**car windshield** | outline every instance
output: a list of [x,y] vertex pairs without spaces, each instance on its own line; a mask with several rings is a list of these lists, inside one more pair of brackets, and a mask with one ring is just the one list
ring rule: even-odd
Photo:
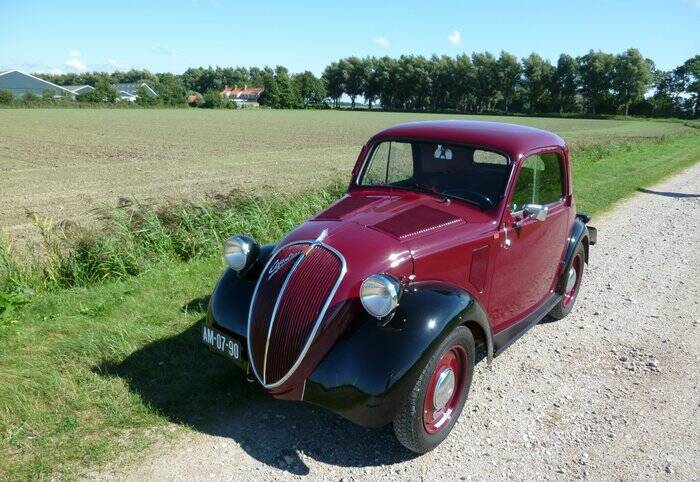
[[358,184],[362,186],[387,186],[431,193],[448,197],[457,198],[477,205],[483,209],[494,207],[503,196],[510,169],[509,159],[503,154],[475,147],[418,141],[384,141],[375,145],[361,175]]

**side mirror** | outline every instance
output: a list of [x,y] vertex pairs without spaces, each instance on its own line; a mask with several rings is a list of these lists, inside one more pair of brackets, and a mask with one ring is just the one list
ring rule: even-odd
[[523,208],[524,219],[534,219],[538,221],[543,221],[547,218],[548,212],[548,207],[543,205],[535,204],[526,204]]

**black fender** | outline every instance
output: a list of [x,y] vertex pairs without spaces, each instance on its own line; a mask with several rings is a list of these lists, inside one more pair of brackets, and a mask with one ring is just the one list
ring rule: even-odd
[[562,263],[562,270],[555,291],[558,294],[563,295],[566,284],[566,274],[571,266],[576,249],[579,243],[583,243],[585,255],[585,262],[588,263],[589,255],[589,246],[595,243],[595,239],[591,239],[587,224],[591,217],[583,213],[577,213],[567,239],[565,252]]
[[486,342],[489,361],[493,353],[492,333],[486,313],[473,296],[458,287],[439,282],[426,281],[411,284],[404,291],[399,306],[388,323],[383,324],[362,310],[307,379],[302,400],[325,407],[360,425],[376,428],[383,426],[392,421],[398,408],[402,405],[434,350],[453,329],[461,324],[475,324],[483,330],[482,334],[475,333],[475,338]]
[[217,283],[210,298],[207,319],[207,324],[217,326],[240,338],[245,339],[247,329],[248,313],[250,304],[257,280],[265,264],[274,250],[275,245],[265,245],[260,248],[258,258],[244,274],[240,275],[231,269],[226,269]]

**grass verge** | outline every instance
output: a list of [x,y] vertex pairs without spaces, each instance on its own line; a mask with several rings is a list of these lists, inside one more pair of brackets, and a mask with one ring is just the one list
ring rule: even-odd
[[[223,266],[216,255],[222,233],[247,231],[264,240],[274,240],[296,223],[332,200],[340,192],[334,188],[291,199],[282,196],[256,197],[251,204],[240,203],[250,198],[232,198],[201,207],[190,206],[158,211],[149,208],[124,210],[129,215],[104,232],[80,233],[75,237],[88,245],[61,245],[51,270],[37,262],[29,268],[7,253],[0,259],[8,298],[0,327],[0,479],[75,478],[89,468],[100,466],[122,454],[136,454],[154,440],[169,434],[170,422],[198,428],[216,410],[237,403],[231,393],[241,388],[233,379],[234,370],[221,360],[206,353],[197,340],[197,323],[206,308],[206,297]],[[700,160],[700,136],[682,136],[628,144],[579,148],[574,154],[575,189],[579,208],[594,213],[608,209],[616,201]],[[42,288],[49,291],[33,297],[30,290]],[[214,219],[227,213],[232,217],[226,222]],[[135,259],[132,265],[115,259]],[[53,278],[45,273],[68,273]],[[84,287],[102,279],[109,282]],[[136,265],[134,273],[122,267]],[[101,257],[106,252],[119,254]]]

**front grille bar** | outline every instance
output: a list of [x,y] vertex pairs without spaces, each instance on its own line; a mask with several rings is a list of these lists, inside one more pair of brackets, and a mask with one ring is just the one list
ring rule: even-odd
[[[316,240],[307,240],[291,242],[275,250],[266,263],[256,284],[249,309],[247,332],[247,346],[250,359],[250,365],[258,381],[266,388],[270,389],[278,387],[288,380],[300,365],[311,345],[325,316],[330,304],[338,289],[347,271],[347,264],[342,254],[334,248],[322,242],[325,237],[325,232]],[[326,249],[336,255],[342,265],[338,277],[314,323],[313,327],[305,345],[295,362],[285,375],[275,382],[268,384],[266,378],[267,361],[269,344],[273,326],[280,302],[292,275],[311,249],[317,246]],[[272,262],[280,251],[290,246],[304,244],[310,245],[310,250],[301,253],[288,273],[275,301],[266,339],[262,376],[255,365],[251,343],[251,328],[253,317],[253,308],[257,299],[258,289]]]

